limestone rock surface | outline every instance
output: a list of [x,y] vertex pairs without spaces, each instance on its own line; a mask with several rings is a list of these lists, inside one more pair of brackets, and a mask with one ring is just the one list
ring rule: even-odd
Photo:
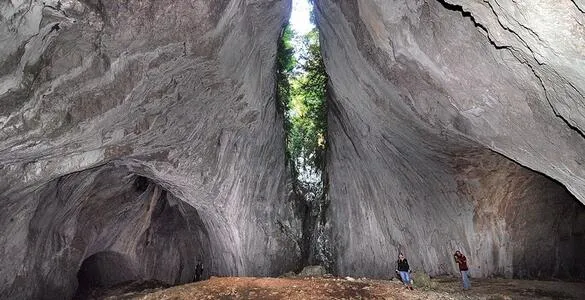
[[558,0],[527,1],[461,0],[322,0],[317,2],[318,20],[325,64],[330,77],[328,178],[330,207],[328,221],[337,272],[343,275],[391,277],[398,251],[403,251],[414,269],[421,269],[432,275],[458,272],[451,254],[459,248],[467,255],[473,276],[566,277],[585,278],[585,261],[581,250],[585,244],[585,171],[582,160],[585,156],[584,120],[585,98],[585,18],[582,1]]
[[[283,121],[274,97],[276,43],[291,2],[284,0],[44,0],[0,2],[0,298],[18,299],[69,298],[94,285],[107,286],[138,279],[174,284],[192,281],[197,260],[203,260],[204,275],[277,275],[298,268],[307,245],[302,229],[308,215],[290,194],[290,179],[285,167]],[[393,277],[395,255],[403,251],[414,269],[433,275],[457,272],[452,253],[459,248],[467,255],[473,276],[585,278],[585,167],[585,65],[584,2],[580,0],[317,0],[317,14],[329,84],[327,232],[319,242],[332,256],[337,276]]]
[[122,281],[154,279],[172,284],[192,281],[197,258],[204,262],[205,275],[277,275],[294,268],[299,258],[300,223],[294,204],[288,200],[288,177],[285,169],[282,119],[274,99],[274,65],[278,38],[290,4],[285,1],[204,0],[150,1],[85,0],[2,1],[0,9],[0,295],[11,299],[66,298],[73,295],[80,284],[112,285]]

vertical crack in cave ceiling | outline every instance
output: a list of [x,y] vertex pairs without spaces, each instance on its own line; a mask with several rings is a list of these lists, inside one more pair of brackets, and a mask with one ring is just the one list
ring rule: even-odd
[[293,189],[297,197],[303,204],[303,260],[300,265],[313,264],[331,265],[328,237],[324,232],[327,185],[325,181],[325,168],[327,124],[326,85],[328,80],[322,56],[318,30],[315,25],[316,21],[313,0],[292,0],[292,11],[288,24],[284,29],[279,43],[278,60],[278,97],[284,113],[286,137],[285,137],[287,160],[293,179]]

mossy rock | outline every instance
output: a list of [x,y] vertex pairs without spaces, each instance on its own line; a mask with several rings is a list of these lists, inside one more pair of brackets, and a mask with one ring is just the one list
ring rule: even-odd
[[303,269],[298,275],[302,277],[310,277],[308,276],[319,277],[323,276],[328,273],[324,267],[319,265],[314,265],[316,266],[307,266],[303,268]]
[[432,280],[429,275],[423,272],[414,272],[411,277],[413,279],[415,287],[425,289],[434,290],[438,287],[438,283],[433,281]]

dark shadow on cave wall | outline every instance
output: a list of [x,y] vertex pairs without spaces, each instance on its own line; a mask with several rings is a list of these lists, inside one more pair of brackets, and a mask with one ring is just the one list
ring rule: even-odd
[[[482,58],[484,45],[492,47],[480,33],[480,44],[474,38],[476,31],[431,8],[441,6],[421,4],[421,14],[407,9],[377,14],[375,9],[386,6],[379,3],[368,6],[368,1],[317,1],[317,15],[331,93],[328,127],[328,166],[330,207],[328,217],[335,254],[336,271],[342,275],[388,278],[388,271],[395,268],[394,259],[399,251],[405,251],[414,267],[434,275],[458,273],[451,254],[459,247],[468,255],[473,275],[478,277],[497,276],[529,278],[585,278],[585,259],[583,255],[585,240],[585,207],[566,191],[561,184],[499,155],[472,139],[482,135],[484,131],[454,109],[446,83],[430,75],[427,58],[439,53],[446,57],[451,53],[432,51],[434,46],[438,49],[449,49],[449,37],[460,46],[475,45],[482,52],[464,51],[457,57]],[[461,98],[472,101],[475,96],[468,86],[477,88],[478,81],[470,78],[470,85],[454,85],[461,92],[471,92]],[[494,136],[510,139],[516,135],[505,136],[515,129],[496,128],[503,131]],[[453,64],[436,64],[448,70],[462,67],[456,58]],[[397,20],[380,20],[378,16],[393,16]],[[452,28],[458,28],[457,34],[451,35]],[[389,44],[385,42],[384,37],[394,41]],[[507,147],[514,148],[512,139]],[[416,21],[408,21],[411,14]],[[516,78],[507,75],[500,78]]]
[[558,182],[544,175],[526,168],[503,156],[486,149],[477,149],[458,153],[453,160],[456,172],[456,179],[460,196],[470,200],[474,208],[473,217],[474,230],[478,236],[490,235],[495,238],[488,241],[476,239],[480,244],[475,246],[487,264],[498,266],[492,273],[508,277],[538,279],[560,278],[569,279],[585,279],[585,258],[582,254],[585,247],[585,207]]
[[176,197],[153,180],[136,174],[123,166],[111,164],[67,175],[54,180],[39,188],[32,197],[38,197],[38,204],[30,223],[27,247],[26,272],[21,281],[17,280],[12,287],[12,294],[22,294],[22,289],[29,289],[35,299],[71,298],[74,294],[83,295],[89,293],[88,289],[110,286],[133,280],[155,280],[168,284],[186,283],[193,281],[196,260],[201,257],[209,257],[210,250],[209,234],[196,209]]
[[585,206],[578,201],[559,183],[469,140],[454,135],[443,138],[416,128],[406,120],[393,123],[384,130],[373,130],[366,135],[359,132],[359,125],[351,122],[351,114],[339,100],[331,106],[329,127],[331,131],[328,158],[328,173],[330,180],[329,198],[331,203],[327,217],[335,260],[335,272],[340,275],[388,278],[388,271],[395,268],[394,258],[398,252],[405,252],[413,268],[434,275],[455,274],[459,271],[452,258],[453,251],[460,249],[468,256],[473,277],[501,276],[505,277],[551,279],[585,279],[585,258],[582,251],[585,241]]
[[95,254],[84,260],[77,274],[78,286],[74,299],[84,299],[90,296],[88,292],[98,288],[105,288],[113,286],[116,284],[137,280],[139,278],[138,273],[138,269],[129,258],[122,254],[110,251],[103,251]]

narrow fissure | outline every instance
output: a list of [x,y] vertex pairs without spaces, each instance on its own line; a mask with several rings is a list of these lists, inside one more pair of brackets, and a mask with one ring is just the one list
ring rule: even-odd
[[277,94],[285,119],[284,123],[287,164],[292,175],[294,193],[301,203],[303,220],[302,265],[313,265],[320,264],[331,271],[331,256],[325,228],[325,212],[327,205],[327,189],[325,169],[325,157],[327,146],[327,95],[326,86],[328,79],[322,57],[318,30],[315,25],[313,2],[309,0],[293,0],[293,7],[290,20],[284,28],[279,42],[277,64]]

